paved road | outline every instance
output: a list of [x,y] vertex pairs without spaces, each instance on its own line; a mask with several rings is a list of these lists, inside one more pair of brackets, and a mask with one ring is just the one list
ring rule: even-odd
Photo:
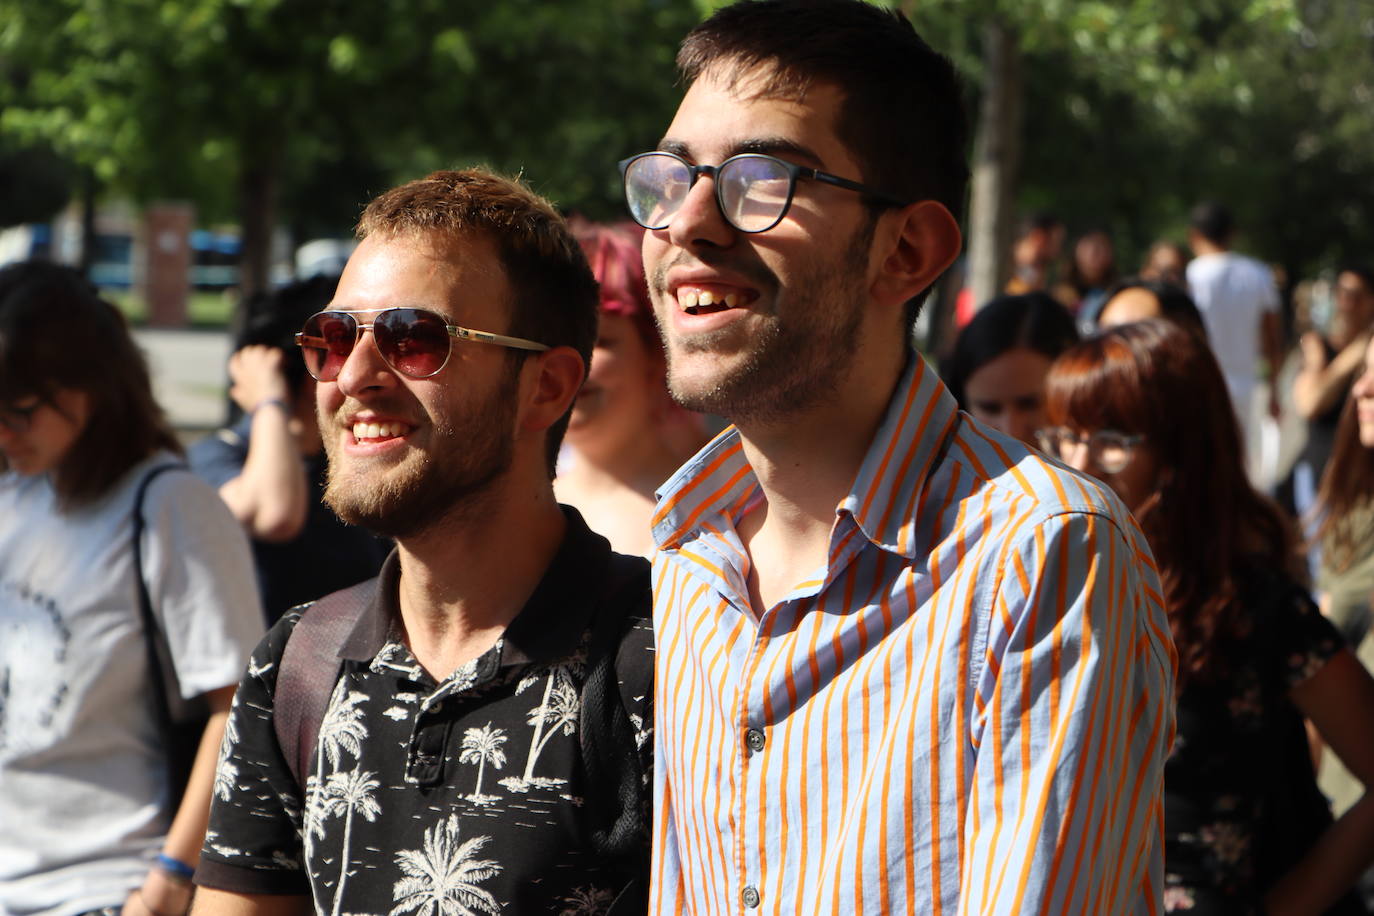
[[155,396],[166,411],[173,425],[184,438],[192,439],[221,425],[225,417],[226,364],[230,351],[230,338],[224,331],[137,329],[133,335],[148,356]]

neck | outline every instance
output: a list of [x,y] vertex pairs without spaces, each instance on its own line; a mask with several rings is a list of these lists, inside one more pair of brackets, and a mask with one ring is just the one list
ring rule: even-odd
[[480,511],[455,511],[451,518],[397,544],[400,563],[399,602],[401,621],[407,643],[420,664],[438,680],[490,649],[527,602],[561,544],[567,524],[546,479],[522,485],[503,480],[481,500]]
[[1224,253],[1230,249],[1226,246],[1220,245],[1205,238],[1199,237],[1194,239],[1191,245],[1195,255],[1199,256]]
[[577,436],[571,443],[577,459],[568,476],[576,478],[577,486],[588,495],[607,494],[628,490],[646,499],[653,500],[655,489],[674,473],[691,454],[679,454],[662,435],[646,434],[642,429],[639,435],[623,437],[624,441],[610,441],[593,436]]
[[867,360],[863,368],[856,366],[835,397],[803,413],[766,425],[740,424],[742,446],[766,499],[766,506],[745,518],[747,534],[807,546],[811,554],[824,557],[837,505],[850,491],[902,373],[908,353],[904,343],[886,359]]

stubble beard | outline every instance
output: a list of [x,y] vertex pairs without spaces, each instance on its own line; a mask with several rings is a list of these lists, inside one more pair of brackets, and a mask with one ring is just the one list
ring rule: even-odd
[[[794,279],[786,307],[795,317],[787,321],[775,314],[749,344],[743,359],[704,384],[690,385],[674,373],[674,346],[667,347],[669,392],[676,403],[690,410],[722,416],[737,424],[771,424],[814,407],[835,396],[853,368],[863,316],[863,283],[877,219],[871,219],[855,233],[838,263],[822,266]],[[682,354],[713,352],[738,331],[733,327],[697,335],[676,344]],[[655,287],[666,297],[665,268],[659,269]],[[667,340],[670,333],[656,311],[660,334]]]
[[460,524],[489,510],[492,484],[510,468],[513,458],[514,404],[510,398],[500,396],[496,397],[459,423],[439,421],[431,425],[432,439],[428,451],[411,453],[397,466],[371,473],[361,469],[349,474],[335,455],[336,439],[327,435],[328,471],[323,500],[343,522],[398,540],[412,539],[444,524]]

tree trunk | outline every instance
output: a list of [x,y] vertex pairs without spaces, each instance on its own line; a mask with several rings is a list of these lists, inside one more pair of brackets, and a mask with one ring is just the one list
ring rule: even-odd
[[84,277],[90,279],[96,253],[96,202],[98,186],[96,177],[92,169],[84,169],[81,176],[80,195],[80,246],[77,258],[77,268]]
[[969,231],[969,259],[968,284],[972,289],[974,304],[980,307],[1003,290],[1009,278],[1011,245],[1013,241],[1015,190],[1020,157],[1022,82],[1019,36],[1004,22],[995,17],[984,29],[985,82],[979,115],[974,156]]
[[271,152],[245,165],[240,180],[240,199],[241,247],[239,277],[240,302],[246,302],[256,294],[271,289],[271,251],[273,232],[276,220],[276,208],[279,182],[278,165],[279,158]]

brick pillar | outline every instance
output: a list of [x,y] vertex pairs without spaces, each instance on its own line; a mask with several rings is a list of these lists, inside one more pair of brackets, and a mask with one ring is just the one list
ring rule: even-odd
[[187,305],[190,288],[191,255],[189,237],[194,221],[194,207],[183,203],[159,203],[146,208],[143,216],[141,285],[150,327],[184,327],[187,323]]

